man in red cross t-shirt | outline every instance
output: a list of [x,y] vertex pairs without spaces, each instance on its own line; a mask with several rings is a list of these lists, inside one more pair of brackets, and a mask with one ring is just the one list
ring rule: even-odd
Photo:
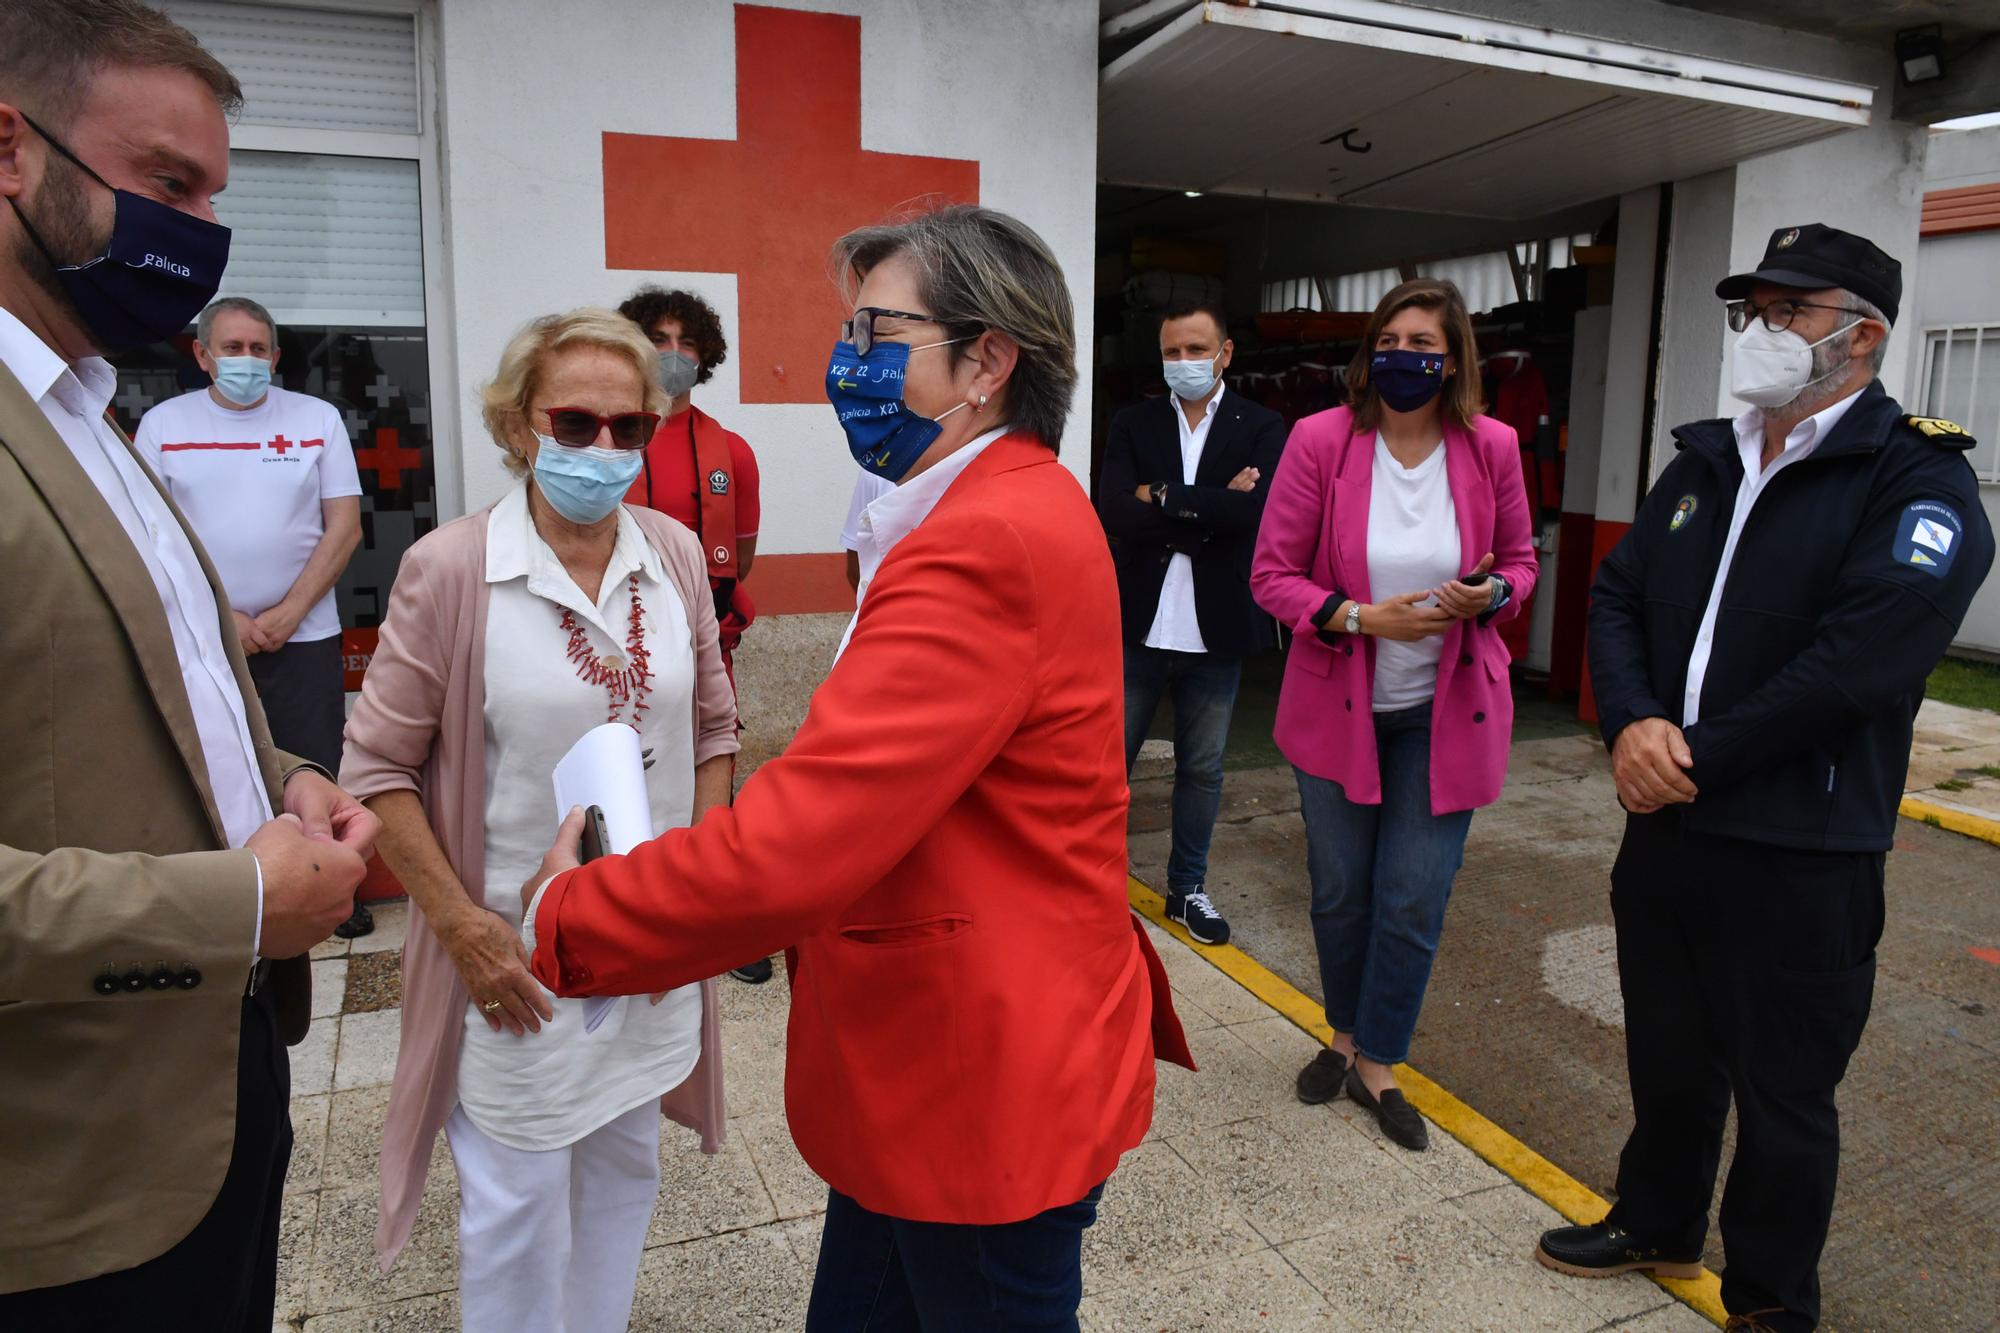
[[[691,404],[692,388],[708,381],[728,352],[718,313],[694,292],[641,287],[618,310],[647,333],[660,355],[660,380],[670,399],[665,417],[645,452],[644,467],[625,500],[666,513],[693,531],[703,547],[715,600],[723,659],[733,685],[733,653],[755,615],[754,604],[744,587],[755,553],[759,521],[759,480],[755,456],[746,441]],[[732,975],[753,985],[768,981],[773,973],[769,958],[732,970]]]

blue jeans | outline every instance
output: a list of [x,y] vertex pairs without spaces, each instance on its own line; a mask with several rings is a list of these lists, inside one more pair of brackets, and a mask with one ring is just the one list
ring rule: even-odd
[[1172,796],[1172,835],[1167,879],[1170,892],[1185,893],[1200,890],[1205,883],[1210,843],[1221,802],[1222,762],[1241,672],[1241,660],[1127,644],[1124,650],[1125,727],[1127,768],[1129,776],[1163,693],[1171,695],[1174,720],[1175,778]]
[[1406,1059],[1438,943],[1452,883],[1461,863],[1472,812],[1432,815],[1429,764],[1431,705],[1374,715],[1383,803],[1370,806],[1349,801],[1339,784],[1295,769],[1307,837],[1312,921],[1328,1023],[1338,1032],[1352,1034],[1358,1052],[1372,1061],[1390,1065]]
[[986,1226],[913,1222],[872,1212],[837,1190],[830,1190],[805,1333],[1067,1333],[1078,1329],[1077,1310],[1082,1295],[1081,1246],[1083,1232],[1093,1223],[1104,1186],[1100,1184],[1075,1203],[1057,1207],[1020,1222]]

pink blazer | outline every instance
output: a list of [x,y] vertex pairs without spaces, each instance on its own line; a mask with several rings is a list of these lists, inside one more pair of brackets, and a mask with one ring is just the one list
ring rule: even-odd
[[[1339,783],[1350,800],[1368,805],[1381,802],[1381,783],[1371,709],[1375,640],[1365,635],[1332,648],[1319,640],[1311,618],[1332,594],[1371,602],[1366,549],[1375,433],[1355,433],[1350,409],[1338,408],[1300,419],[1289,437],[1266,504],[1253,561],[1251,588],[1255,601],[1293,631],[1273,735],[1281,751],[1299,770]],[[1431,731],[1431,802],[1433,815],[1475,808],[1495,801],[1504,780],[1513,716],[1507,653],[1496,626],[1519,613],[1538,576],[1516,432],[1504,423],[1480,415],[1468,431],[1446,424],[1446,466],[1466,573],[1489,551],[1512,590],[1511,602],[1486,624],[1460,620],[1444,636]]]

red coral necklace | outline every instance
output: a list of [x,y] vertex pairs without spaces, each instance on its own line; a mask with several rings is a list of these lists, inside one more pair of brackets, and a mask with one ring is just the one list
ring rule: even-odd
[[638,572],[629,577],[630,602],[629,625],[625,654],[609,653],[600,655],[590,644],[587,630],[566,607],[560,614],[560,627],[569,633],[566,655],[574,664],[578,675],[585,683],[604,686],[609,700],[608,722],[618,722],[628,704],[632,710],[629,722],[636,730],[647,706],[643,699],[651,692],[649,656],[644,644]]

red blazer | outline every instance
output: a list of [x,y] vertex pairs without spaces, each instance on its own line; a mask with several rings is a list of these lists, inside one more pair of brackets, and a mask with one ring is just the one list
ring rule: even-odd
[[916,1221],[979,1224],[1011,1223],[1083,1197],[1143,1135],[1151,1122],[1155,1053],[1192,1066],[1158,961],[1127,902],[1120,614],[1111,561],[1086,495],[1050,450],[1020,434],[990,444],[880,565],[843,653],[787,751],[750,777],[731,809],[553,880],[535,915],[534,974],[561,995],[634,994],[673,988],[793,945],[786,1083],[789,1124],[803,1157],[826,1182],[874,1211]]

